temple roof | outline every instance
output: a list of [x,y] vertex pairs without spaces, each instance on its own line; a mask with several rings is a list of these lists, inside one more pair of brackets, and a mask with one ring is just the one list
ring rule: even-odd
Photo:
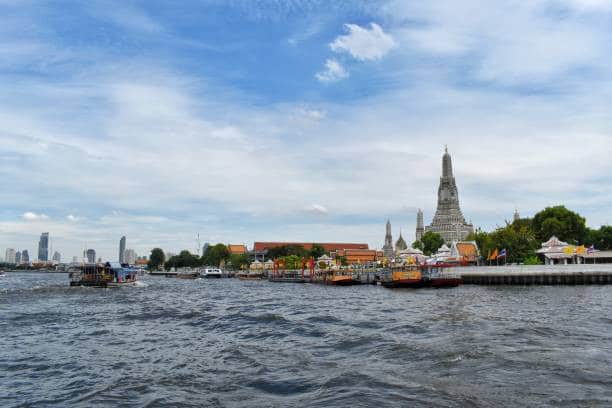
[[395,244],[396,250],[404,250],[408,248],[407,244],[404,239],[400,230],[400,234],[398,239]]

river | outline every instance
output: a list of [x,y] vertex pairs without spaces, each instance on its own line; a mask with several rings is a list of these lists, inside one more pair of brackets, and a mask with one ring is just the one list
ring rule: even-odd
[[201,407],[345,407],[400,406],[425,407],[612,406],[612,286],[571,286],[489,287],[466,285],[452,289],[391,290],[376,286],[330,287],[307,284],[285,284],[231,279],[187,281],[157,277],[143,277],[138,287],[113,289],[69,288],[66,274],[12,273],[0,278],[0,405],[42,407]]

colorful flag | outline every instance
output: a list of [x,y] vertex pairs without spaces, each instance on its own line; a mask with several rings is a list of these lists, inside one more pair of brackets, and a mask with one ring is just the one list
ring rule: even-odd
[[497,256],[497,258],[507,257],[506,256],[506,249],[502,249]]
[[567,245],[563,250],[564,254],[569,255],[573,255],[575,250],[575,247],[571,245]]
[[581,255],[585,253],[586,249],[584,245],[581,245],[576,248],[576,254]]
[[595,252],[595,248],[594,245],[592,245],[587,249],[587,253],[590,254],[594,253]]
[[489,260],[496,260],[498,257],[498,251],[496,247],[493,252],[489,258]]

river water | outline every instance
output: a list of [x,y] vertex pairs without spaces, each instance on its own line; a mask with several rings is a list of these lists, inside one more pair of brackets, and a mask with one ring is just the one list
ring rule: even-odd
[[231,279],[190,281],[152,277],[143,278],[139,287],[113,289],[69,288],[67,274],[19,274],[0,277],[0,406],[165,407],[335,407],[410,406],[417,407],[612,406],[612,286],[574,286],[488,287],[466,285],[455,289],[391,290],[376,286],[330,287],[306,284],[284,284]]

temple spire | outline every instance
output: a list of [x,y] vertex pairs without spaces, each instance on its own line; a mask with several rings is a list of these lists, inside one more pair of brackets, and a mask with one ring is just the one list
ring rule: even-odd
[[445,146],[445,152],[443,156],[442,171],[442,177],[447,178],[453,177],[452,166],[452,160],[450,155],[448,152],[447,146]]

